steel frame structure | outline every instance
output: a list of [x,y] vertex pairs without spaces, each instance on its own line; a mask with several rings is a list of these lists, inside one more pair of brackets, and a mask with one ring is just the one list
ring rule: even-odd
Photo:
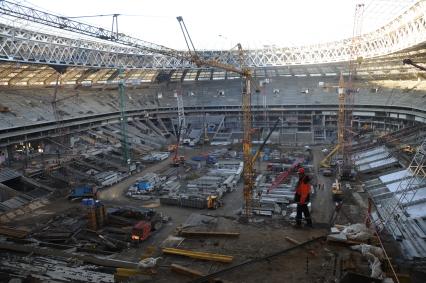
[[406,209],[408,205],[415,204],[414,198],[418,190],[418,185],[424,185],[426,180],[426,139],[424,139],[417,149],[415,154],[407,169],[408,173],[411,178],[407,181],[400,181],[400,182],[395,192],[393,192],[393,197],[385,200],[387,202],[382,204],[382,215],[383,223],[388,231],[395,236],[396,229],[403,233],[409,233],[405,227],[408,216]]
[[[160,69],[198,68],[187,59],[187,53],[171,49],[163,46],[132,38],[122,34],[117,37],[112,36],[110,31],[81,23],[6,1],[0,1],[0,14],[8,18],[17,18],[60,29],[78,32],[99,38],[99,40],[74,39],[56,35],[45,34],[4,24],[0,24],[0,59],[6,61],[102,68],[149,69],[155,68]],[[426,42],[426,0],[421,0],[391,22],[373,32],[365,34],[353,46],[353,40],[349,39],[321,44],[284,48],[269,46],[262,49],[246,50],[244,65],[250,68],[260,68],[334,63],[349,61],[354,53],[365,59],[387,55],[413,47]],[[231,51],[208,50],[199,52],[200,59],[209,60],[213,59],[223,64],[239,65],[238,51]],[[110,40],[110,42],[102,41],[102,39]]]

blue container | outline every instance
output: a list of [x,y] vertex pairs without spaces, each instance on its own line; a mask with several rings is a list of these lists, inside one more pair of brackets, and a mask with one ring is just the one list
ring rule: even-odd
[[139,182],[137,185],[138,190],[148,190],[152,188],[152,184],[151,183],[142,181],[143,182]]
[[95,204],[95,200],[92,198],[86,198],[82,200],[82,204],[86,206],[94,206]]

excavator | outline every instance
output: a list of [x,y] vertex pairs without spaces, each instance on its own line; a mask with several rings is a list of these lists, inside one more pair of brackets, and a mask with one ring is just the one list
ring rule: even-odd
[[320,168],[331,168],[331,159],[335,153],[339,150],[339,145],[336,145],[333,149],[333,150],[329,152],[329,153],[320,163]]

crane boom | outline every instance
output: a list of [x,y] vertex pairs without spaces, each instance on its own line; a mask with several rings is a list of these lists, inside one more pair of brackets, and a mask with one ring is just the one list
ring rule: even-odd
[[421,70],[426,71],[426,67],[419,65],[416,63],[415,63],[410,59],[404,59],[403,62],[403,64],[406,64],[411,65]]
[[[194,63],[199,67],[204,66],[216,68],[240,74],[244,82],[242,93],[243,132],[243,157],[244,165],[243,172],[245,209],[244,210],[245,216],[249,217],[252,213],[253,191],[254,184],[253,179],[253,159],[251,153],[251,129],[252,125],[251,108],[251,84],[258,85],[253,81],[252,72],[249,68],[244,67],[244,52],[240,44],[238,44],[238,51],[240,67],[237,67],[233,65],[222,63],[216,60],[206,60],[201,58],[198,55],[183,19],[180,15],[177,19],[181,28],[183,35],[189,51],[190,61]],[[259,88],[256,86],[256,92],[259,92]]]
[[270,137],[272,133],[276,128],[281,120],[279,117],[273,126],[270,130],[268,134],[259,148],[255,154],[252,158],[252,163],[254,164],[258,158],[260,154],[261,150],[262,151]]
[[286,170],[285,170],[277,176],[271,185],[267,190],[267,194],[268,193],[276,188],[283,182],[286,180],[290,173],[292,171],[299,165],[305,161],[303,160],[305,159],[301,158],[297,160],[291,165],[291,167]]
[[105,40],[113,41],[117,43],[132,47],[137,48],[148,53],[154,53],[172,57],[185,59],[187,56],[186,52],[182,52],[160,45],[131,37],[121,33],[113,33],[109,30],[73,20],[70,18],[57,15],[12,2],[6,1],[0,1],[0,14],[2,14],[21,19],[28,20],[44,25],[85,35]]
[[320,167],[323,168],[329,168],[331,167],[330,162],[332,157],[339,149],[340,145],[338,143],[333,149],[320,163]]

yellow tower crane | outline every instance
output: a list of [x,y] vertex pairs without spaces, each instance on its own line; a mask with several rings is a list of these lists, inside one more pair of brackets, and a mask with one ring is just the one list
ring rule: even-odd
[[338,150],[339,154],[343,155],[345,151],[345,98],[345,85],[343,77],[343,74],[341,73],[339,82],[338,93],[338,136],[337,134],[338,140]]
[[179,23],[188,48],[191,61],[199,67],[206,66],[220,69],[240,74],[244,82],[242,93],[243,130],[243,156],[244,166],[243,171],[245,208],[244,213],[247,217],[252,214],[253,198],[253,189],[254,185],[253,178],[253,165],[254,163],[251,152],[251,129],[252,125],[251,102],[251,89],[252,83],[255,87],[257,93],[259,89],[253,79],[251,70],[244,66],[244,52],[240,44],[237,45],[238,49],[239,60],[240,68],[233,65],[222,63],[216,60],[200,58],[196,51],[191,38],[182,17],[176,17]]

